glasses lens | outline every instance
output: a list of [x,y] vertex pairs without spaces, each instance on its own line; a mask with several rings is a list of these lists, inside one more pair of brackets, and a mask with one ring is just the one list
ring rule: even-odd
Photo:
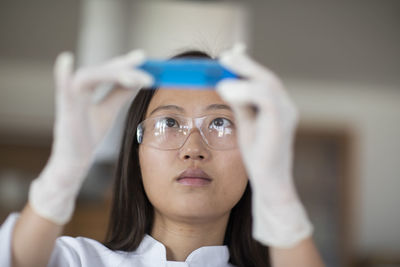
[[[187,138],[190,134],[192,127],[192,123],[193,119],[174,115],[146,119],[138,127],[138,140],[142,140],[139,143],[157,148],[166,150],[171,149],[179,149],[185,143]],[[235,148],[237,144],[236,139],[236,132],[235,127],[231,120],[225,117],[218,115],[209,115],[204,117],[194,119],[195,123],[200,129],[205,142],[213,149],[222,150]],[[139,133],[143,136],[141,137]]]
[[182,118],[175,116],[167,116],[163,117],[159,117],[146,119],[143,123],[143,139],[142,144],[149,145],[161,149],[177,149],[182,145],[185,140],[186,136],[187,123],[184,118]]
[[235,126],[231,120],[227,118],[222,116],[215,115],[206,119],[206,120],[203,124],[203,134],[204,134],[209,146],[215,149],[221,149],[219,150],[230,149],[235,148],[237,144],[236,139],[236,133]]

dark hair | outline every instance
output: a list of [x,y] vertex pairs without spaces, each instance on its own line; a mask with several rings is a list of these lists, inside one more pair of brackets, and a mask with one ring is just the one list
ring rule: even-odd
[[[128,112],[119,157],[116,168],[112,207],[110,217],[110,222],[106,237],[105,246],[112,250],[132,251],[136,250],[145,235],[151,233],[154,215],[152,206],[144,191],[138,153],[138,144],[136,140],[136,129],[138,125],[144,118],[149,104],[156,90],[141,89],[132,103]],[[257,241],[252,238],[251,191],[249,182],[243,195],[237,204],[232,208],[226,230],[224,241],[224,245],[228,246],[230,254],[230,263],[239,267],[263,267],[270,266],[269,249]],[[212,58],[205,53],[198,51],[187,51],[172,58]]]

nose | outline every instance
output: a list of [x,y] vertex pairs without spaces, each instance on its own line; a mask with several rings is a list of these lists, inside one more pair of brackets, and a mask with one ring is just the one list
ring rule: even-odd
[[210,156],[210,152],[199,130],[195,129],[189,133],[189,135],[185,142],[179,151],[179,155],[180,159],[185,160],[191,159],[194,160],[207,160]]

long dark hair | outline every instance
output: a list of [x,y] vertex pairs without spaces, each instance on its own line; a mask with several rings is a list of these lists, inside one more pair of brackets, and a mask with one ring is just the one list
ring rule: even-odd
[[[136,250],[139,245],[146,234],[150,234],[152,228],[154,216],[154,211],[152,206],[144,191],[138,153],[139,146],[136,140],[136,129],[138,125],[144,118],[149,104],[156,90],[141,89],[131,105],[127,115],[120,153],[116,168],[112,207],[110,217],[110,221],[104,245],[113,250],[132,251]],[[223,244],[228,246],[230,254],[230,263],[239,267],[265,267],[270,266],[269,249],[252,238],[251,191],[249,182],[243,195],[237,204],[232,208],[227,227]],[[207,54],[200,51],[187,51],[172,58],[212,58]]]

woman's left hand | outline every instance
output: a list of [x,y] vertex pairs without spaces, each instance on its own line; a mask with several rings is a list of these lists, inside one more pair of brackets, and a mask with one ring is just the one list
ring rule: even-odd
[[244,46],[238,45],[232,49],[222,54],[219,61],[224,67],[245,78],[240,80],[228,79],[220,82],[217,86],[217,91],[226,102],[230,104],[235,116],[238,129],[238,140],[244,162],[246,166],[252,190],[253,237],[268,246],[287,248],[295,245],[312,234],[313,228],[304,208],[299,199],[293,182],[292,171],[293,141],[298,119],[297,109],[289,97],[278,77],[269,70],[250,59],[244,52]]

